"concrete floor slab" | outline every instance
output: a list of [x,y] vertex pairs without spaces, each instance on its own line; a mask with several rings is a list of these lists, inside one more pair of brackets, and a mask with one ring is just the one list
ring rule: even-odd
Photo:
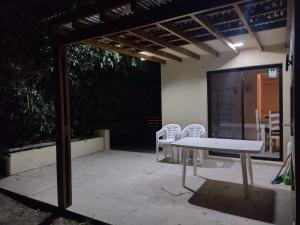
[[[69,210],[109,223],[119,225],[179,225],[236,225],[240,224],[253,225],[271,224],[262,221],[239,216],[191,204],[189,201],[195,193],[208,179],[242,184],[242,176],[239,162],[234,162],[214,160],[205,160],[203,167],[198,167],[198,176],[192,176],[192,167],[188,167],[186,184],[189,190],[181,186],[181,177],[182,169],[181,165],[161,162],[156,162],[156,154],[119,151],[112,150],[72,159],[73,204]],[[49,166],[25,172],[9,177],[0,180],[0,187],[43,201],[57,205],[56,174],[55,165]],[[254,185],[275,191],[274,220],[273,224],[288,225],[291,219],[291,206],[289,186],[281,185],[272,185],[270,182],[280,168],[269,165],[254,165]]]

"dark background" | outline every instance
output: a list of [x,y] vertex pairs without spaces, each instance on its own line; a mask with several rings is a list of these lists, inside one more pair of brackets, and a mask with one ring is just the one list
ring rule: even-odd
[[[55,122],[53,64],[53,54],[51,50],[51,37],[42,19],[54,13],[67,9],[80,7],[94,3],[91,1],[44,1],[40,0],[22,1],[15,0],[0,2],[0,47],[1,51],[0,66],[0,149],[4,149],[51,141],[55,141]],[[150,62],[140,60],[77,43],[68,46],[68,59],[71,106],[72,139],[82,139],[92,137],[95,129],[111,129],[111,146],[120,148],[154,146],[155,138],[155,131],[160,128],[161,105],[160,80],[160,65]],[[152,117],[160,122],[151,125]]]

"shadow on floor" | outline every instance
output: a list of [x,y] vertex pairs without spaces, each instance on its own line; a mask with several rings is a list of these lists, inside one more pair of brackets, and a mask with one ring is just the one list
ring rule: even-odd
[[239,184],[221,181],[211,180],[207,180],[193,195],[188,201],[192,204],[198,206],[230,214],[253,219],[266,222],[272,223],[274,219],[274,211],[275,193],[273,190],[257,187],[250,187],[249,194],[249,198],[247,199],[244,198],[243,185]]

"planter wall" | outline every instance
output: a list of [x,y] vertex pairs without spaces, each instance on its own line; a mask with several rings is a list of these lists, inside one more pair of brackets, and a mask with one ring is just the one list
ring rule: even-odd
[[[18,173],[37,168],[49,165],[56,163],[56,146],[55,145],[51,146],[35,149],[28,150],[26,151],[12,152],[5,156],[0,159],[3,168],[0,168],[6,176],[12,175]],[[96,137],[98,138],[87,139],[85,140],[75,141],[71,143],[72,158],[73,158],[90,154],[100,151],[108,150],[110,145],[105,144],[105,137]]]

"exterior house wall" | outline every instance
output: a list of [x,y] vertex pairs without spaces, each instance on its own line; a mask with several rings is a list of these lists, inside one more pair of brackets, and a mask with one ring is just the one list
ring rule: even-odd
[[[207,102],[207,72],[211,71],[236,68],[273,64],[282,64],[283,68],[282,72],[283,108],[283,123],[290,123],[290,73],[285,71],[285,60],[287,49],[280,46],[273,46],[261,52],[255,49],[241,50],[239,54],[235,54],[230,52],[221,53],[218,58],[208,55],[202,56],[200,60],[188,58],[181,63],[168,61],[169,62],[161,67],[162,108],[162,124],[177,123],[183,127],[192,123],[198,123],[203,124],[207,129],[208,121],[207,113],[208,109]],[[290,138],[290,127],[283,127],[283,136],[284,158],[286,154],[286,145]]]

